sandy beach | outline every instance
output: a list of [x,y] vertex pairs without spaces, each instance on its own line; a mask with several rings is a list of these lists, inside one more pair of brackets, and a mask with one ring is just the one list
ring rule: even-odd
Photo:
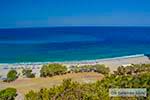
[[112,72],[116,70],[119,66],[125,66],[133,64],[148,64],[150,63],[150,59],[146,56],[143,54],[140,54],[136,55],[127,56],[119,57],[111,58],[103,59],[91,60],[83,61],[69,62],[64,63],[70,66],[71,65],[80,65],[78,66],[87,65],[92,65],[99,64],[103,64],[110,68],[111,73]]
[[[46,77],[48,78],[43,78],[39,77],[40,75],[40,70],[43,65],[43,64],[47,64],[48,62],[43,62],[45,63],[32,63],[8,64],[0,64],[0,75],[3,77],[0,79],[6,78],[6,76],[9,70],[13,69],[17,70],[18,73],[22,73],[21,72],[23,68],[31,68],[33,72],[37,76],[34,78],[26,78],[20,77],[15,81],[10,83],[6,83],[1,80],[0,81],[0,90],[9,87],[13,87],[17,89],[17,91],[19,94],[16,99],[17,100],[23,100],[24,96],[22,96],[31,90],[38,91],[42,88],[46,88],[49,87],[49,88],[55,85],[59,85],[62,81],[63,79],[70,78],[74,80],[75,81],[83,83],[93,82],[103,79],[104,77],[102,74],[93,72],[74,73],[69,73],[64,75],[51,77],[52,78]],[[138,55],[134,55],[121,57],[104,59],[91,60],[81,61],[62,62],[49,62],[50,63],[58,63],[66,65],[68,68],[69,70],[69,67],[74,66],[92,65],[99,64],[103,64],[110,68],[111,73],[112,72],[116,70],[119,66],[127,66],[131,64],[150,64],[150,59],[146,56],[142,54]],[[20,99],[21,98],[23,99]]]
[[22,63],[6,64],[0,64],[0,74],[2,77],[6,77],[7,74],[10,69],[14,69],[17,70],[18,73],[21,73],[21,70],[24,68],[31,68],[33,72],[34,74],[35,72],[36,77],[39,77],[40,75],[40,70],[43,64],[54,63],[58,63],[66,65],[69,69],[70,66],[75,66],[90,65],[99,64],[103,64],[110,68],[111,73],[112,72],[118,68],[120,66],[126,66],[132,64],[145,64],[143,63],[147,64],[150,63],[150,61],[148,57],[143,54],[138,54],[140,55],[135,55],[127,56],[112,58],[105,59],[89,60],[79,61],[57,62],[52,62],[30,63]]

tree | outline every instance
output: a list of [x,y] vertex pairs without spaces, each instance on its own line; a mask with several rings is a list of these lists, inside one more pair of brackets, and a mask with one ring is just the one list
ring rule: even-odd
[[41,100],[39,97],[38,93],[35,92],[31,90],[28,94],[25,95],[25,100]]
[[17,71],[15,70],[10,70],[7,75],[7,81],[10,82],[15,80],[19,77],[17,75]]
[[15,100],[16,95],[17,97],[16,90],[15,88],[7,88],[5,89],[0,91],[0,100]]
[[109,74],[110,71],[109,68],[104,65],[97,64],[95,65],[85,65],[78,67],[77,66],[72,68],[70,68],[70,71],[77,73],[78,72],[97,72],[105,75]]
[[34,78],[35,76],[35,74],[33,74],[31,69],[23,69],[22,71],[23,75],[27,77],[28,78]]
[[93,66],[95,68],[96,72],[106,75],[109,74],[110,71],[108,67],[104,67],[106,66],[104,65],[97,64]]
[[68,71],[67,70],[66,66],[64,66],[60,64],[49,64],[47,65],[43,65],[43,66],[40,71],[41,77],[47,77],[47,76],[51,77],[51,76],[64,74]]

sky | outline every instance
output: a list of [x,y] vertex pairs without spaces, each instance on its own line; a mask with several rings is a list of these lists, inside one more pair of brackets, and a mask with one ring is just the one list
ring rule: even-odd
[[65,26],[150,26],[150,0],[0,0],[0,28],[8,28],[29,27],[46,27]]

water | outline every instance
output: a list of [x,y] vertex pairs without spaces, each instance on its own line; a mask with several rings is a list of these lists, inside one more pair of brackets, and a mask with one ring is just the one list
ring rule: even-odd
[[125,56],[139,54],[150,54],[150,27],[58,27],[56,28],[31,28],[9,29],[0,29],[0,63],[8,63],[31,62],[46,62],[51,61],[49,62],[58,61],[70,61],[85,60],[89,60],[107,58]]

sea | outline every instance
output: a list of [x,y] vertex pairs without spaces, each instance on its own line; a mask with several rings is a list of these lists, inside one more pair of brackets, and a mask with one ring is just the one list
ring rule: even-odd
[[150,27],[118,27],[120,26],[112,27],[95,27],[85,26],[79,27],[75,26],[77,27],[56,27],[34,28],[18,28],[4,29],[0,29],[0,63],[12,63],[45,62],[55,62],[74,61],[89,60],[102,59],[118,57],[134,55],[141,54],[150,54]]

